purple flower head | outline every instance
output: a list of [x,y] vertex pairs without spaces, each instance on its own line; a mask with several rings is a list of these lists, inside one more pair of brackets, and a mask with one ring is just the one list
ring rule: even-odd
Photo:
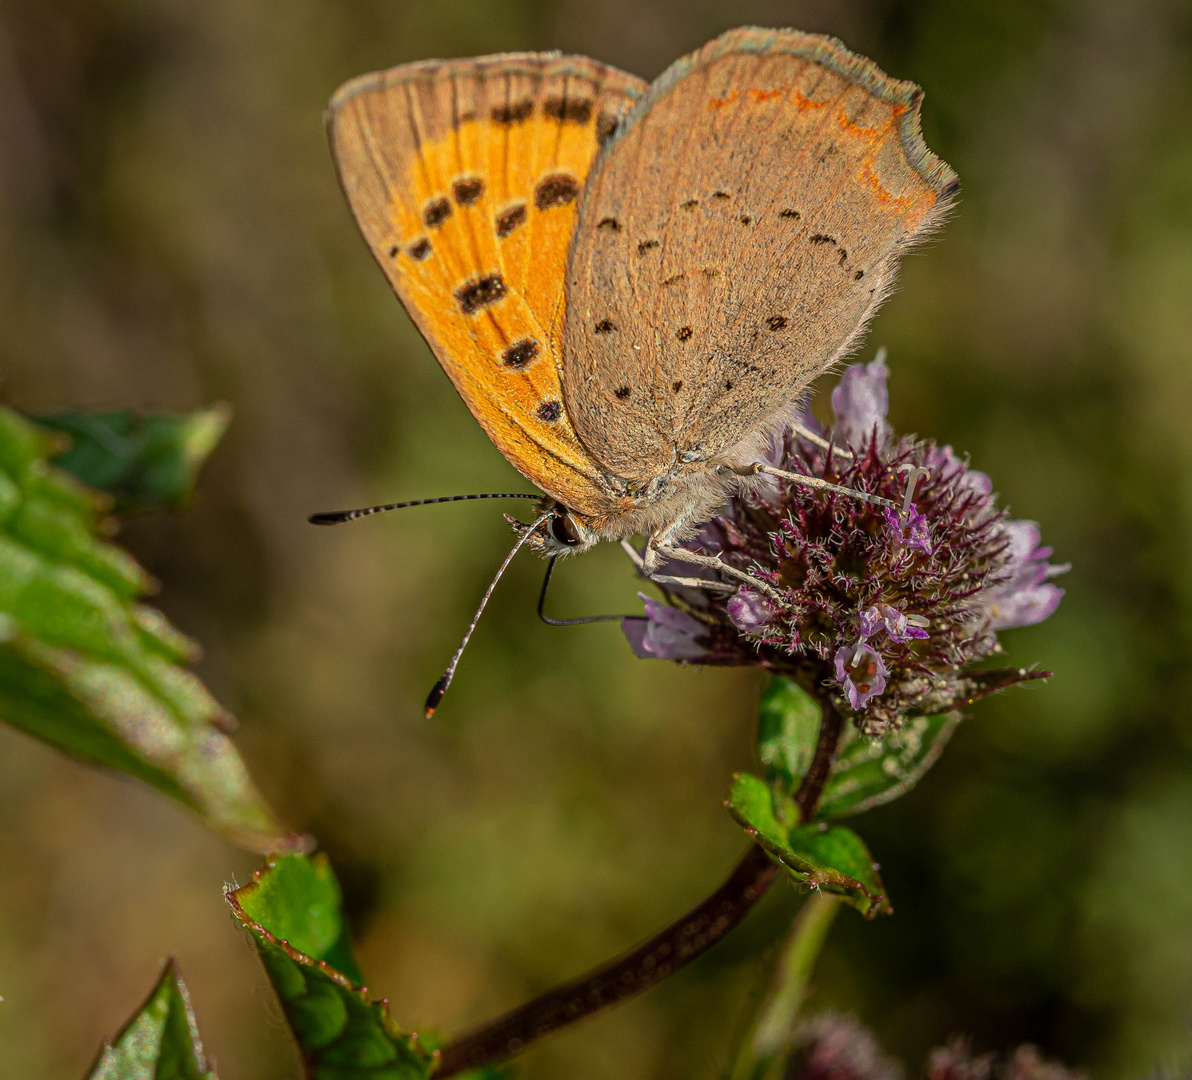
[[834,433],[838,439],[854,449],[861,449],[872,437],[880,447],[889,437],[891,429],[886,419],[888,409],[887,370],[884,348],[871,363],[851,365],[844,373],[831,396],[831,402],[836,419]]
[[841,648],[836,651],[834,664],[837,681],[843,686],[850,705],[857,711],[864,709],[871,698],[881,695],[886,687],[886,678],[890,673],[882,658],[864,639],[860,639],[854,645]]
[[787,1069],[783,1073],[785,1080],[903,1080],[903,1070],[896,1061],[885,1056],[875,1036],[853,1017],[825,1012],[800,1022],[794,1033],[792,1052]]
[[[667,604],[648,602],[649,621],[625,624],[638,655],[725,665],[756,665],[794,677],[849,714],[862,731],[875,736],[900,726],[909,716],[932,715],[963,706],[995,683],[1002,687],[1035,675],[1018,669],[974,674],[970,667],[999,650],[997,632],[1041,621],[1054,611],[1063,592],[1049,580],[1067,568],[1050,565],[1036,525],[1008,520],[997,504],[990,479],[948,448],[895,434],[886,421],[886,366],[881,359],[847,369],[833,395],[836,426],[810,438],[803,430],[786,429],[778,441],[777,467],[885,498],[900,510],[883,509],[855,497],[772,477],[770,485],[744,487],[685,544],[693,551],[711,555],[760,582],[758,588],[684,586],[669,590]],[[716,569],[675,565],[676,573],[687,578],[718,575]]]

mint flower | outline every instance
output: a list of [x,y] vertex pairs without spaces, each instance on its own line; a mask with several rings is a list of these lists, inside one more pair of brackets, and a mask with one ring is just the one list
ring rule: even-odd
[[[992,481],[947,447],[895,434],[887,420],[887,368],[882,358],[848,368],[832,395],[836,423],[822,433],[811,419],[780,433],[766,458],[776,466],[886,498],[897,511],[768,475],[737,495],[685,545],[693,551],[714,556],[770,587],[725,589],[724,582],[666,589],[666,603],[647,601],[647,620],[623,624],[639,656],[715,665],[758,665],[794,678],[854,718],[860,729],[874,736],[901,725],[909,716],[937,714],[964,705],[992,689],[1039,675],[1019,669],[975,674],[973,665],[1000,651],[997,632],[1042,621],[1055,610],[1063,593],[1050,579],[1068,568],[1053,565],[1033,522],[1009,520],[996,503]],[[691,580],[693,567],[676,564],[665,571]]]
[[707,652],[699,642],[707,630],[704,624],[681,610],[668,606],[639,593],[647,613],[647,620],[627,619],[623,621],[623,630],[638,657],[677,660],[697,660]]
[[886,689],[886,679],[889,672],[881,656],[862,638],[854,645],[836,650],[834,664],[837,681],[843,686],[849,702],[854,710],[863,709],[871,698],[879,695]]

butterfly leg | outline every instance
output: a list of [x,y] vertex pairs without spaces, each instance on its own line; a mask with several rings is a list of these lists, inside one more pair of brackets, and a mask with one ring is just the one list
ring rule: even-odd
[[[677,522],[648,537],[642,560],[642,570],[651,580],[659,581],[658,573],[663,559],[667,558],[709,568],[733,578],[781,603],[782,594],[766,582],[723,562],[717,557],[702,555],[672,544],[672,535],[681,523]],[[698,588],[708,588],[708,579],[698,579]]]
[[834,455],[851,460],[855,455],[846,448],[830,442],[803,425],[795,424],[789,424],[790,430],[801,438],[812,443],[824,451],[831,450]]
[[[650,544],[647,549],[647,566],[649,553],[654,551],[660,556],[710,568],[735,579],[748,586],[779,602],[783,601],[783,595],[769,583],[723,562],[718,557],[701,555],[680,547]],[[706,588],[709,582],[701,581],[699,586]],[[652,580],[657,580],[651,573]]]
[[693,588],[710,591],[735,592],[738,586],[705,578],[687,578],[648,572],[642,555],[626,540],[622,540],[621,545],[641,574],[651,581],[662,586]]
[[899,509],[895,502],[872,494],[832,483],[817,477],[786,471],[758,461],[747,466],[733,466],[734,471],[739,475],[748,476],[760,474],[770,475],[819,490],[828,491],[844,495],[878,506]]

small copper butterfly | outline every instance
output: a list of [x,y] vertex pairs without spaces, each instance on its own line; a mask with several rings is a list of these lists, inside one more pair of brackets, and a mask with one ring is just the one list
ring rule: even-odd
[[600,539],[647,535],[645,570],[656,570],[663,555],[698,560],[676,544],[754,472],[769,471],[760,454],[773,431],[792,415],[813,380],[856,347],[865,326],[890,291],[899,254],[941,222],[958,185],[955,173],[921,140],[919,87],[890,77],[831,37],[744,27],[727,33],[675,63],[652,84],[589,58],[548,53],[512,53],[470,59],[413,63],[352,80],[335,93],[326,115],[329,137],[342,188],[370,249],[456,389],[498,450],[549,499],[523,539],[552,554],[584,550]]

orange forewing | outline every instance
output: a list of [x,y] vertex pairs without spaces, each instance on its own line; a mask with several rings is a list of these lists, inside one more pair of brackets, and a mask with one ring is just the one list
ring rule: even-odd
[[577,218],[578,200],[603,137],[648,86],[640,80],[588,59],[524,54],[452,62],[412,64],[350,82],[334,96],[327,116],[330,141],[343,188],[369,246],[465,403],[503,455],[541,489],[580,513],[597,513],[608,506],[597,480],[597,468],[580,443],[561,402],[562,338],[567,257]]

